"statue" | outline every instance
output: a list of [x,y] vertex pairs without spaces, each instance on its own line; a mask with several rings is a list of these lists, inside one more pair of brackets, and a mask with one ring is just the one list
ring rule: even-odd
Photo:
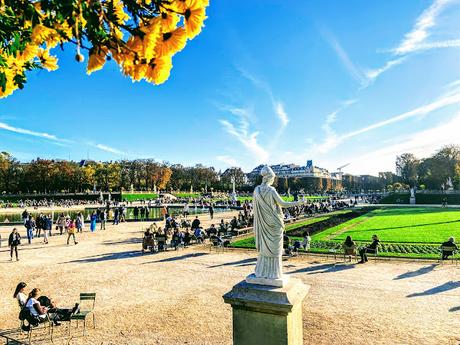
[[282,258],[283,246],[284,224],[282,208],[285,208],[303,204],[303,201],[291,202],[285,202],[279,195],[272,185],[276,176],[270,167],[266,166],[261,169],[262,180],[262,184],[256,187],[254,191],[253,205],[254,211],[254,228],[256,247],[259,253],[254,275],[252,274],[246,278],[246,282],[254,284],[282,287],[287,283],[287,277],[282,275]]
[[410,191],[410,198],[415,198],[415,192],[414,188],[411,188]]

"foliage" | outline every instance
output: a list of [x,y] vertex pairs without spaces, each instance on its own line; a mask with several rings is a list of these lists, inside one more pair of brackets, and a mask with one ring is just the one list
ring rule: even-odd
[[103,68],[106,61],[112,59],[118,64],[123,74],[135,81],[145,80],[155,84],[160,84],[166,81],[169,77],[172,66],[172,56],[183,49],[187,42],[199,34],[206,18],[205,10],[208,5],[208,0],[0,0],[0,98],[10,95],[14,90],[23,88],[26,81],[25,72],[35,69],[46,69],[50,71],[58,69],[57,60],[50,50],[58,46],[63,49],[65,44],[74,44],[76,48],[76,60],[81,63],[85,57],[80,53],[82,49],[88,50],[88,59],[87,70],[88,74]]
[[[445,198],[449,205],[460,205],[460,194],[454,194],[432,193],[416,193],[416,203],[422,205],[441,205]],[[409,204],[410,194],[408,193],[392,193],[385,197],[379,202],[382,204]]]
[[413,154],[409,153],[405,153],[396,157],[396,169],[397,173],[401,178],[403,183],[405,183],[412,187],[416,186],[418,178],[418,169],[420,162]]

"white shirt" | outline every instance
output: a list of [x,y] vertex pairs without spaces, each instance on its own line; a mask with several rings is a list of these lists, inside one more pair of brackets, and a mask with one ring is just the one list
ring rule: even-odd
[[16,297],[18,301],[21,306],[25,306],[25,305],[27,301],[27,297],[24,293],[20,292],[19,292]]
[[27,301],[26,308],[28,308],[32,315],[42,317],[40,318],[44,318],[47,316],[44,314],[39,314],[37,310],[36,310],[34,306],[35,304],[39,304],[38,300],[35,299],[35,298],[31,298]]

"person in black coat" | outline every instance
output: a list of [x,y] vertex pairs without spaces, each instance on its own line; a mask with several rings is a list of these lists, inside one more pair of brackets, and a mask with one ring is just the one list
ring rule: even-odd
[[364,263],[368,261],[367,255],[365,254],[370,253],[376,253],[379,244],[379,240],[377,235],[373,235],[372,238],[373,242],[369,245],[365,247],[360,249],[359,253],[361,257],[361,261],[358,263]]
[[[453,255],[454,250],[458,250],[458,248],[453,237],[450,237],[448,241],[444,242],[441,244],[441,248],[443,248],[442,253],[442,260],[447,260],[449,256]],[[449,249],[452,248],[452,250],[447,250],[445,249]]]
[[8,244],[10,247],[10,261],[14,260],[13,259],[13,252],[15,252],[17,262],[18,260],[19,262],[18,253],[18,246],[20,245],[21,237],[16,228],[13,228],[13,229],[9,236]]

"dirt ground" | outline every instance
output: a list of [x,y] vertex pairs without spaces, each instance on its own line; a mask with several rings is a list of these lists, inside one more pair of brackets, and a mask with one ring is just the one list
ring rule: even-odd
[[[20,248],[20,262],[10,262],[5,242],[0,249],[0,330],[17,327],[18,306],[11,296],[18,281],[26,281],[29,288],[40,287],[45,295],[56,298],[62,306],[70,306],[77,301],[80,292],[96,292],[96,329],[89,328],[87,337],[77,336],[82,330],[72,329],[74,335],[70,340],[66,339],[63,325],[56,333],[54,344],[175,344],[212,345],[232,343],[231,308],[223,302],[222,296],[254,269],[256,253],[245,251],[210,252],[208,247],[201,246],[155,254],[141,254],[141,232],[147,223],[127,223],[115,227],[110,225],[106,230],[78,235],[80,244],[67,246],[64,236],[52,236],[48,245],[42,245],[38,239],[30,246],[26,244]],[[460,344],[460,266],[445,264],[441,266],[431,262],[380,261],[361,265],[340,262],[336,264],[333,259],[303,256],[284,260],[285,272],[312,286],[303,306],[304,344]],[[4,240],[11,228],[2,227],[0,231]]]

